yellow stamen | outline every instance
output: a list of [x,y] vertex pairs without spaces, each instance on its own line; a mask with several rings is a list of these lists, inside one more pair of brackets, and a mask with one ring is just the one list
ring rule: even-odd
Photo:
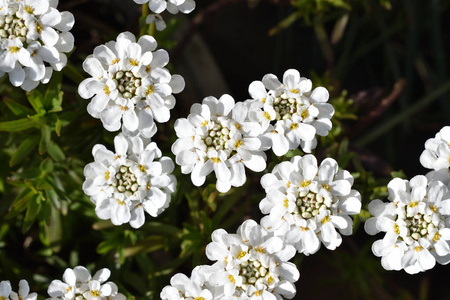
[[394,227],[394,232],[399,235],[400,233],[399,225],[397,224],[395,224]]
[[286,198],[284,201],[284,207],[288,208],[289,206],[289,200]]
[[106,179],[104,180],[109,180],[110,178],[110,173],[111,172],[107,171],[103,174],[105,174],[104,178]]
[[104,89],[103,87],[103,92],[104,90],[105,94],[109,96],[111,92],[110,91],[109,87],[108,87],[106,84]]
[[298,123],[292,123],[290,127],[290,130],[293,130],[298,128]]
[[236,128],[236,129],[241,130],[242,127],[239,123],[235,122],[234,124]]
[[301,114],[302,119],[306,119],[304,118],[308,117],[308,115],[309,115],[307,110],[304,110]]
[[16,53],[20,51],[20,47],[14,46],[13,46],[9,48],[11,53]]
[[32,14],[33,14],[34,10],[30,5],[28,5],[24,7],[24,9],[27,13]]
[[120,106],[122,111],[127,111],[128,109],[128,107],[120,105],[118,106]]
[[147,88],[146,92],[146,96],[147,96],[153,93],[154,91],[154,87],[155,86],[151,85]]
[[291,89],[290,91],[293,93],[298,94],[299,92],[299,90],[297,89]]
[[440,238],[441,236],[437,231],[433,239],[434,242],[437,242]]
[[330,186],[327,184],[323,184],[322,187],[328,191],[330,190]]
[[245,257],[245,256],[247,253],[248,252],[242,251],[238,253],[237,258],[239,259]]
[[43,29],[43,25],[37,22],[36,23],[36,31],[39,35],[41,33]]
[[204,120],[201,124],[203,127],[207,125],[209,123],[208,120]]
[[228,278],[230,282],[235,283],[235,280],[233,276],[231,275],[229,275]]
[[306,187],[310,185],[311,182],[308,180],[306,180],[302,182],[300,186],[302,187]]
[[235,144],[235,146],[234,144],[235,148],[239,148],[241,145],[242,147],[243,141],[239,139],[238,139]]
[[330,221],[330,219],[328,215],[324,217],[321,221],[322,224],[324,224]]
[[430,206],[430,209],[435,213],[439,212],[437,211],[437,207],[433,205],[434,206]]
[[414,248],[416,252],[419,252],[423,250],[423,247],[421,246],[417,246]]
[[265,249],[261,246],[257,246],[259,247],[254,248],[256,252],[263,253],[265,253]]
[[269,120],[271,120],[271,117],[269,113],[267,112],[265,112],[264,115],[264,117],[268,119]]
[[219,163],[221,161],[220,158],[216,157],[212,157],[214,158],[211,158],[214,164],[215,163]]
[[118,204],[120,205],[124,205],[125,203],[126,202],[119,200],[121,199],[116,199]]
[[416,201],[412,202],[408,205],[408,206],[412,208],[418,206],[418,202]]
[[114,58],[116,59],[112,60],[111,65],[115,65],[113,64],[119,63],[119,59],[118,58]]
[[100,296],[100,292],[97,290],[93,290],[92,292],[91,290],[91,295],[95,297],[99,297]]
[[145,172],[146,171],[146,167],[143,165],[138,165],[139,169],[141,172]]
[[139,62],[138,61],[134,59],[130,59],[129,62],[132,66],[138,66],[139,64]]

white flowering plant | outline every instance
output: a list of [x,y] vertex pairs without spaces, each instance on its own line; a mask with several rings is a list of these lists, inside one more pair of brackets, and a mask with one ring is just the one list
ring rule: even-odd
[[[450,259],[450,131],[445,51],[450,51],[444,37],[447,32],[446,6],[435,2],[408,3],[408,11],[388,0],[351,1],[223,0],[114,0],[110,1],[0,0],[0,246],[0,300],[73,299],[103,300],[148,299],[178,300],[249,299],[416,299],[420,296],[441,300],[450,292],[444,281]],[[417,12],[425,13],[427,30],[419,30]]]

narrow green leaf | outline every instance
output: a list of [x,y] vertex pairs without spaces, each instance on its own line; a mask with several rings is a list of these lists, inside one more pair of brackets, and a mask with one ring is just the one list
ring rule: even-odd
[[54,167],[54,163],[53,162],[50,158],[46,158],[45,161],[44,159],[40,165],[40,168],[41,170],[46,172],[49,173],[53,172]]
[[47,150],[50,157],[59,162],[64,161],[66,158],[64,153],[60,147],[54,141],[50,141],[50,143]]
[[38,141],[39,137],[35,136],[33,136],[24,140],[20,146],[18,148],[11,158],[9,163],[11,167],[12,166],[16,165],[19,163],[29,155],[34,149],[38,143]]
[[47,125],[45,125],[41,127],[41,136],[39,144],[39,152],[41,155],[45,153],[47,150],[49,146],[51,139],[51,131],[49,126]]
[[27,98],[29,102],[37,113],[39,114],[40,113],[45,112],[44,107],[42,101],[43,101],[43,97],[41,93],[39,91],[35,90],[34,90],[31,92],[27,93]]
[[0,122],[0,131],[15,132],[26,130],[35,127],[35,122],[27,118],[22,119],[10,121]]
[[55,131],[58,136],[60,136],[62,124],[61,120],[58,117],[55,123]]
[[28,203],[33,196],[35,196],[35,193],[26,189],[19,194],[10,206],[9,211],[10,211],[7,215],[8,220],[13,218],[28,207]]
[[30,115],[34,113],[31,109],[19,103],[7,98],[5,98],[4,101],[8,108],[16,115]]
[[40,211],[41,207],[39,196],[35,196],[29,201],[29,205],[23,221],[22,232],[25,233],[29,230],[35,221]]
[[43,104],[44,108],[48,111],[54,112],[62,110],[61,106],[62,100],[61,83],[62,85],[62,72],[55,72],[52,76],[52,78],[48,84],[47,89],[43,98]]

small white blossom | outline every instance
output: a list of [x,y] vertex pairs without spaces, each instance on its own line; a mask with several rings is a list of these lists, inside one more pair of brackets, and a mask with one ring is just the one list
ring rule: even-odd
[[217,179],[216,187],[221,192],[226,192],[233,186],[241,186],[246,182],[245,167],[257,172],[264,170],[266,166],[266,157],[262,150],[262,143],[258,136],[260,131],[259,124],[247,121],[248,107],[243,103],[236,103],[230,95],[223,95],[219,100],[212,96],[204,99],[202,104],[194,104],[188,117],[176,120],[174,127],[178,138],[172,146],[172,151],[176,156],[176,163],[180,165],[183,174],[191,174],[192,183],[197,186],[201,186],[205,181],[207,175],[214,171]]
[[60,71],[67,63],[66,53],[70,52],[74,45],[74,38],[70,31],[74,23],[74,16],[69,12],[60,12],[56,9],[57,1],[41,0],[23,0],[21,1],[8,1],[0,2],[0,74],[8,73],[11,83],[15,86],[19,86],[23,89],[29,91],[33,89],[41,82],[45,84],[50,80],[53,70]]
[[176,186],[176,177],[170,173],[174,170],[174,165],[171,159],[167,157],[161,157],[161,152],[153,142],[144,147],[143,139],[136,137],[127,139],[122,133],[114,138],[115,153],[108,150],[102,145],[96,145],[93,149],[94,162],[87,165],[84,171],[86,178],[83,186],[84,191],[96,206],[96,213],[100,219],[110,219],[115,226],[128,223],[135,228],[141,227],[145,221],[144,211],[155,217],[167,208]]
[[143,4],[148,3],[148,6],[153,13],[159,14],[166,10],[173,14],[178,14],[176,13],[181,12],[185,14],[189,13],[195,9],[195,0],[133,0],[139,4]]
[[155,26],[158,31],[163,31],[167,26],[165,22],[160,14],[149,14],[146,19],[146,23],[148,24],[155,23]]
[[132,136],[139,135],[149,139],[155,132],[154,119],[158,122],[167,122],[170,117],[170,110],[175,106],[175,99],[173,95],[180,92],[184,89],[184,79],[179,75],[171,75],[165,67],[169,61],[168,53],[164,50],[156,50],[157,44],[154,38],[150,36],[141,36],[137,42],[134,35],[128,32],[124,32],[119,35],[116,40],[96,47],[93,54],[84,61],[83,69],[93,77],[83,80],[79,86],[78,91],[81,97],[86,99],[93,98],[88,106],[88,111],[92,116],[101,120],[105,128],[110,131],[115,131],[121,128],[125,134]]
[[312,87],[312,82],[308,79],[301,77],[297,70],[291,69],[285,72],[283,76],[283,82],[280,82],[276,76],[272,74],[268,74],[263,77],[262,81],[255,81],[250,84],[249,89],[250,96],[254,99],[250,100],[251,108],[250,119],[261,123],[264,131],[264,135],[270,142],[272,149],[277,156],[283,156],[288,150],[297,149],[300,145],[304,152],[309,152],[316,147],[317,143],[316,135],[326,136],[331,128],[332,125],[330,120],[334,113],[334,109],[331,104],[327,103],[329,96],[328,91],[323,87],[318,87],[311,91]]
[[105,268],[98,271],[92,276],[86,268],[82,266],[78,266],[73,269],[67,268],[63,275],[63,281],[59,280],[53,280],[48,287],[48,293],[50,296],[49,300],[54,300],[58,299],[65,300],[81,299],[96,300],[106,300],[111,299],[122,300],[126,300],[126,297],[122,294],[118,292],[117,286],[115,283],[107,281],[111,273],[109,269]]
[[160,296],[162,300],[185,300],[198,299],[209,300],[216,299],[213,295],[215,289],[208,287],[208,283],[206,279],[205,269],[209,268],[209,266],[198,266],[192,270],[191,278],[188,278],[186,275],[179,273],[173,276],[170,280],[170,285],[163,288]]
[[425,176],[419,175],[408,181],[399,178],[395,178],[389,182],[388,186],[390,202],[383,202],[377,199],[372,201],[369,205],[369,212],[374,216],[365,222],[365,231],[372,235],[381,231],[386,233],[383,239],[375,241],[371,249],[375,255],[381,257],[382,266],[387,270],[399,270],[404,269],[408,274],[413,274],[433,268],[436,262],[446,265],[450,260],[450,230],[447,223],[450,212],[450,194],[447,187],[440,181],[428,181]]
[[230,299],[235,297],[239,299],[262,299],[281,299],[281,297],[292,299],[297,292],[294,283],[298,280],[300,275],[296,266],[288,261],[296,254],[293,246],[285,245],[280,238],[272,236],[253,220],[246,220],[238,229],[236,234],[228,234],[224,229],[219,229],[213,232],[211,243],[207,245],[206,254],[209,259],[216,262],[211,267],[209,281],[211,285],[216,287],[215,292],[215,299]]
[[450,126],[445,126],[436,134],[434,138],[428,139],[425,143],[425,149],[422,153],[420,157],[420,162],[424,168],[433,170],[426,175],[429,180],[437,180],[441,181],[449,187],[450,187]]
[[272,172],[261,177],[261,183],[267,195],[260,203],[260,208],[263,214],[269,214],[260,221],[263,227],[277,236],[283,237],[286,243],[294,245],[299,252],[307,255],[315,253],[320,248],[321,242],[329,249],[333,250],[341,244],[342,240],[340,234],[351,235],[353,222],[350,215],[359,214],[361,207],[361,198],[359,192],[351,188],[354,179],[348,171],[339,169],[337,162],[331,158],[324,159],[318,167],[316,157],[310,155],[292,157],[291,161],[283,162],[275,166]]

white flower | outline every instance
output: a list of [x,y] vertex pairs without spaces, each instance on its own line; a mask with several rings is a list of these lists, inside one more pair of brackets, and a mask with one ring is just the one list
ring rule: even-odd
[[387,270],[399,270],[403,269],[408,273],[413,274],[433,268],[436,262],[443,264],[450,262],[450,230],[447,226],[447,220],[450,213],[450,194],[447,187],[441,181],[428,181],[425,176],[417,175],[409,181],[398,178],[391,180],[388,185],[389,195],[387,204],[377,199],[369,203],[369,211],[374,216],[366,221],[365,230],[370,234],[375,234],[381,231],[386,233],[383,239],[375,242],[372,247],[373,253],[377,256],[382,257],[382,266]]
[[292,69],[288,69],[283,76],[283,83],[281,83],[275,75],[271,74],[265,75],[262,81],[255,81],[250,84],[249,89],[250,96],[254,99],[250,100],[251,108],[250,119],[261,123],[265,131],[264,136],[269,140],[273,150],[277,156],[282,156],[290,149],[295,149],[300,146],[304,152],[311,152],[317,145],[316,135],[326,136],[331,128],[331,122],[330,120],[334,113],[334,109],[331,104],[327,103],[329,96],[328,91],[323,87],[318,87],[311,91],[312,85],[310,80],[300,76],[299,71]]
[[93,77],[81,81],[78,90],[81,97],[86,99],[93,98],[88,106],[88,111],[93,117],[101,119],[106,130],[115,131],[121,128],[127,135],[134,136],[140,135],[149,139],[156,131],[153,121],[166,122],[170,119],[170,110],[175,106],[175,99],[172,94],[180,93],[184,88],[184,79],[179,75],[171,75],[165,67],[169,60],[166,50],[156,50],[157,44],[154,38],[150,36],[142,36],[137,42],[134,35],[128,32],[124,32],[119,35],[116,40],[96,47],[93,54],[86,59],[83,64],[84,70]]
[[0,299],[9,299],[9,297],[12,291],[12,289],[11,285],[9,281],[1,281],[0,284]]
[[209,283],[216,287],[216,297],[220,299],[231,299],[231,297],[242,297],[239,299],[259,299],[260,295],[265,299],[281,299],[281,297],[292,299],[296,293],[294,282],[298,280],[300,274],[296,266],[288,261],[295,255],[295,249],[289,245],[285,245],[280,238],[272,236],[253,220],[246,220],[238,229],[236,234],[228,234],[224,229],[219,229],[213,232],[211,243],[207,245],[206,254],[209,259],[217,262],[211,266]]
[[[20,280],[19,284],[19,288],[18,293],[11,291],[11,292],[10,296],[11,300],[36,300],[38,295],[35,292],[31,293],[30,294],[30,289],[27,281],[25,280]],[[1,295],[0,297],[1,299]]]
[[165,22],[160,14],[149,14],[146,19],[146,23],[148,24],[155,23],[155,26],[158,31],[163,31],[167,26]]
[[92,300],[104,300],[111,299],[124,300],[127,298],[122,294],[118,292],[117,285],[112,282],[106,282],[110,276],[111,273],[109,269],[105,268],[101,269],[91,276],[89,271],[84,266],[78,266],[73,269],[67,268],[63,275],[63,281],[57,280],[53,280],[48,287],[48,293],[52,299],[56,299],[69,300],[81,298]]
[[170,286],[164,287],[160,295],[162,300],[167,300],[198,299],[209,300],[216,299],[211,291],[206,281],[204,270],[210,266],[198,266],[192,270],[191,278],[188,278],[186,275],[179,273],[173,276],[170,280]]
[[331,158],[324,159],[318,167],[316,157],[309,155],[293,157],[290,162],[286,161],[276,165],[271,173],[263,175],[260,182],[268,195],[260,203],[260,208],[263,214],[269,214],[261,220],[262,227],[285,239],[285,243],[294,245],[299,252],[307,255],[315,253],[320,247],[320,240],[328,249],[333,250],[341,244],[342,240],[340,234],[348,235],[352,233],[353,222],[349,215],[359,214],[361,207],[361,201],[359,192],[351,188],[354,179],[348,171],[339,169],[337,162]]
[[159,14],[166,10],[173,14],[180,12],[187,14],[195,9],[195,0],[133,0],[139,4],[144,4],[148,2],[148,5],[151,11],[157,14]]
[[194,104],[188,117],[176,120],[174,127],[178,138],[172,146],[172,151],[176,156],[176,163],[180,165],[183,174],[191,174],[192,183],[197,186],[201,186],[205,181],[207,175],[214,171],[217,179],[216,187],[221,192],[226,192],[233,186],[242,186],[246,180],[245,170],[244,166],[258,173],[266,168],[266,157],[262,150],[262,143],[258,136],[261,127],[255,122],[247,122],[248,107],[242,103],[235,104],[234,99],[228,95],[224,95],[218,99],[212,96],[204,99],[202,104]]
[[437,133],[435,137],[427,140],[425,144],[425,149],[422,153],[420,157],[420,162],[425,168],[432,169],[426,176],[430,180],[437,180],[441,181],[449,187],[450,187],[450,126],[445,126]]
[[108,150],[102,145],[96,145],[93,149],[94,162],[87,165],[84,171],[86,179],[83,185],[84,192],[91,197],[91,201],[96,205],[96,213],[100,219],[110,219],[115,226],[128,223],[135,228],[141,227],[145,221],[144,211],[154,217],[158,215],[168,207],[171,196],[176,186],[176,178],[171,173],[175,166],[169,157],[161,157],[161,152],[153,142],[145,146],[141,138],[137,137],[127,139],[122,133],[114,138],[115,153]]
[[74,16],[68,12],[59,12],[56,8],[57,2],[46,0],[24,0],[22,1],[5,1],[0,4],[0,74],[7,73],[12,84],[28,91],[34,89],[40,82],[46,83],[50,80],[53,70],[59,71],[67,64],[67,58],[65,54],[73,49],[74,43],[73,35],[69,31],[74,25]]

